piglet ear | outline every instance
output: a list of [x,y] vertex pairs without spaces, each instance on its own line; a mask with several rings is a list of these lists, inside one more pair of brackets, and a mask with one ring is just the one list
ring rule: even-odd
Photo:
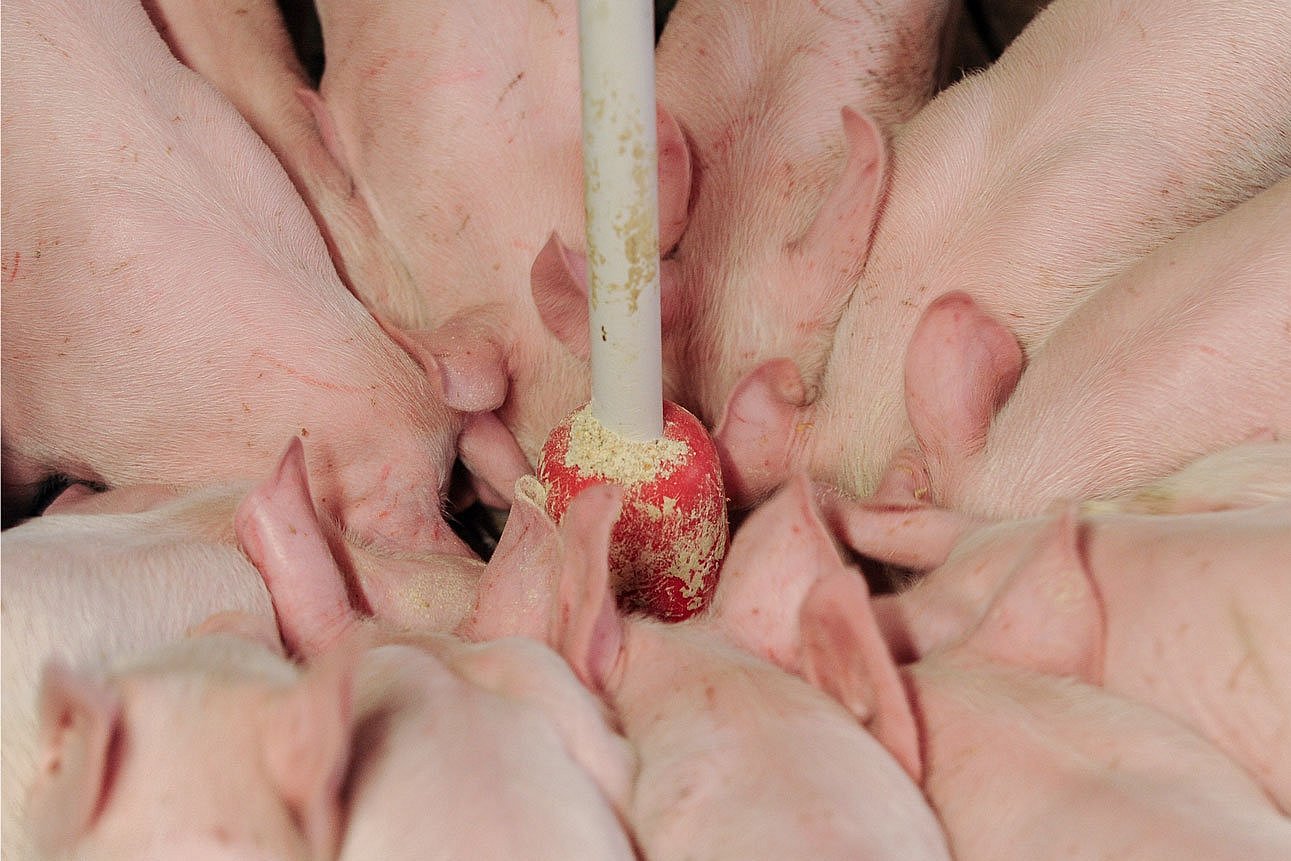
[[791,247],[796,253],[820,266],[843,272],[858,272],[864,263],[879,211],[879,204],[886,179],[886,147],[875,122],[866,114],[846,106],[840,113],[847,152],[842,172],[809,228]]
[[513,491],[516,482],[522,477],[532,474],[532,467],[509,429],[492,412],[480,412],[468,416],[458,439],[458,456],[471,475],[482,500],[497,507],[510,507],[514,501]]
[[547,642],[556,605],[556,595],[563,555],[562,540],[557,526],[545,509],[545,489],[535,477],[525,476],[515,486],[514,501],[501,536],[481,579],[474,610],[457,632],[463,638],[478,642],[510,636],[521,636]]
[[808,593],[801,612],[803,664],[806,678],[850,710],[886,748],[917,783],[921,780],[922,772],[918,730],[904,683],[874,619],[865,582],[858,571],[841,570],[816,582]]
[[359,661],[368,644],[366,636],[358,633],[342,639],[338,644],[309,667],[295,686],[279,696],[265,715],[262,734],[264,763],[274,786],[301,827],[312,850],[311,858],[334,858],[337,852],[341,833],[341,791],[349,760],[350,740],[354,717],[354,683]]
[[1036,538],[1030,551],[1000,588],[979,624],[964,640],[967,649],[988,659],[1052,675],[1077,677],[1092,684],[1101,684],[1104,620],[1101,605],[1081,549],[1080,526],[1075,505],[1066,506]]
[[432,331],[402,332],[402,345],[423,363],[428,372],[437,371],[439,387],[446,405],[459,412],[475,413],[495,410],[504,404],[509,386],[506,352],[490,321],[479,314],[468,314],[447,322]]
[[538,254],[531,267],[531,296],[545,325],[577,358],[587,359],[590,351],[588,325],[588,290],[585,258],[570,249],[553,233]]
[[590,689],[604,691],[618,659],[623,643],[623,625],[610,584],[609,559],[610,535],[622,507],[623,491],[619,487],[607,484],[587,487],[571,502],[562,518],[560,527],[564,551],[558,592],[560,608],[554,621],[553,641],[576,674]]
[[39,729],[37,774],[33,782],[28,802],[28,814],[36,846],[47,856],[61,855],[69,850],[93,825],[102,807],[114,755],[112,741],[121,721],[121,706],[115,691],[103,680],[78,675],[55,661],[45,668],[38,696]]
[[283,641],[292,652],[307,656],[321,652],[357,621],[344,575],[336,563],[322,524],[314,508],[310,492],[301,439],[293,437],[273,474],[249,493],[236,510],[234,521],[235,533],[244,552],[261,573],[273,602]]
[[789,473],[790,449],[801,410],[808,402],[807,392],[796,364],[789,358],[770,360],[750,372],[738,382],[731,392],[713,435],[723,472],[725,486],[735,505],[746,507],[763,498],[783,482]]
[[932,476],[943,476],[983,448],[991,420],[1017,384],[1023,367],[1023,355],[1017,340],[1009,330],[980,309],[969,295],[958,291],[941,296],[930,305],[918,323],[907,350],[905,365],[906,402],[909,419]]
[[822,516],[834,535],[857,554],[883,563],[925,572],[944,564],[956,544],[968,533],[982,524],[980,520],[962,512],[925,505],[905,507],[877,503],[871,499],[857,500],[846,497],[835,489],[822,487],[817,491]]
[[775,496],[755,509],[737,532],[723,564],[711,612],[731,638],[744,648],[795,673],[800,667],[799,609],[813,583],[827,574],[841,569],[844,563],[817,510],[811,486],[804,475],[795,475]]
[[688,220],[692,181],[692,169],[689,147],[681,127],[668,109],[658,102],[656,106],[657,122],[659,232],[659,247],[661,256],[669,253],[677,243],[685,229]]

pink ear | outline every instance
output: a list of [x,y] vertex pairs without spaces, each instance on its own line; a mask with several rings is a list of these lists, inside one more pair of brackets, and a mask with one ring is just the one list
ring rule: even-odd
[[623,625],[609,581],[609,548],[611,531],[619,516],[623,495],[622,489],[613,485],[593,485],[580,492],[570,504],[562,518],[560,529],[565,549],[558,592],[561,609],[556,619],[553,640],[559,644],[559,650],[579,678],[593,690],[605,691],[622,647]]
[[903,681],[874,620],[865,583],[859,572],[843,570],[825,578],[813,585],[802,608],[803,663],[808,680],[836,699],[852,712],[887,749],[916,782],[922,779],[922,770],[918,730]]
[[485,484],[487,501],[498,501],[508,507],[512,504],[515,484],[518,479],[534,471],[510,431],[493,413],[481,412],[469,416],[458,439],[458,455],[477,483]]
[[337,169],[346,177],[351,177],[352,173],[333,118],[330,111],[318,92],[312,89],[301,87],[296,90],[296,95],[312,116],[325,151]]
[[102,808],[112,769],[112,741],[119,727],[121,707],[116,692],[103,681],[78,675],[56,661],[45,667],[38,696],[39,741],[38,770],[29,795],[28,814],[35,844],[47,855],[61,855],[72,847],[93,825]]
[[284,643],[294,652],[308,656],[322,651],[357,621],[344,576],[337,564],[311,499],[301,439],[293,438],[272,476],[250,492],[237,509],[234,521],[235,531],[243,550],[260,571],[273,601]]
[[983,448],[991,419],[1019,381],[1024,357],[1015,337],[1005,327],[981,310],[969,295],[957,291],[938,298],[925,311],[906,350],[905,375],[907,411],[918,442],[934,478],[941,477]]
[[966,648],[991,660],[1019,666],[1051,675],[1074,676],[1093,684],[1100,684],[1104,631],[1103,611],[1080,547],[1080,531],[1075,506],[1067,506],[1037,537],[1030,553],[998,591],[978,626],[964,640]]
[[95,491],[87,485],[79,483],[72,483],[65,488],[45,507],[43,514],[49,514],[62,513],[68,510],[74,513],[80,503],[97,495]]
[[523,636],[554,644],[549,639],[563,552],[560,534],[556,525],[544,509],[545,490],[536,478],[526,477],[517,483],[513,504],[497,546],[485,569],[479,588],[476,607],[457,634],[471,641],[483,641],[510,636]]
[[808,229],[792,246],[797,254],[831,270],[859,272],[864,263],[879,210],[879,203],[886,177],[886,149],[881,135],[870,116],[846,106],[840,113],[848,152],[842,173]]
[[960,512],[928,506],[909,508],[877,504],[869,500],[860,501],[847,498],[830,487],[819,494],[822,515],[834,533],[851,549],[858,554],[885,563],[926,572],[943,564],[954,547],[964,535],[981,525],[981,521]]
[[730,638],[749,651],[774,662],[790,672],[798,672],[800,653],[799,609],[813,582],[845,567],[832,538],[819,517],[810,484],[804,475],[795,475],[775,496],[755,509],[737,532],[723,566],[710,614],[717,619]]
[[407,338],[418,345],[427,369],[436,368],[439,374],[439,384],[445,403],[451,408],[460,412],[473,413],[495,410],[505,402],[509,384],[505,351],[488,322],[474,314],[465,318],[456,318],[430,332],[407,332]]
[[672,114],[661,103],[657,103],[658,198],[659,210],[659,246],[661,255],[666,255],[677,243],[685,229],[689,215],[689,204],[691,193],[692,171],[689,147],[681,128]]
[[368,644],[365,637],[358,635],[345,638],[308,669],[296,686],[280,698],[266,718],[262,736],[264,761],[273,783],[304,832],[314,858],[335,858],[341,834],[341,790],[349,760],[355,679],[358,663]]
[[783,482],[791,469],[790,458],[792,445],[801,410],[807,403],[807,393],[797,366],[788,358],[770,360],[750,372],[736,384],[729,397],[713,436],[722,466],[726,488],[736,506],[748,506],[765,496]]
[[585,359],[589,356],[588,309],[586,264],[584,258],[570,250],[553,233],[535,259],[531,269],[531,294],[544,325],[577,357]]

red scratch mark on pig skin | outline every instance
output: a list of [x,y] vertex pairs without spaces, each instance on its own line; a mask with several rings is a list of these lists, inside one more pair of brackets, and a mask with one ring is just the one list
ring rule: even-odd
[[292,378],[313,386],[330,391],[361,393],[365,390],[364,387],[341,384],[329,381],[301,372],[282,361],[259,350],[253,350],[251,354],[253,358],[258,358],[277,368]]
[[19,270],[19,266],[21,258],[21,251],[15,251],[13,255],[13,260],[12,267],[9,273],[9,280],[12,284],[16,279]]

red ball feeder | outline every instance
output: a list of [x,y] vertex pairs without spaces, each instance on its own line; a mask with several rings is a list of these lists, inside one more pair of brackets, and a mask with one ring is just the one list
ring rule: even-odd
[[656,121],[654,86],[653,4],[645,0],[609,3],[580,0],[579,25],[592,401],[556,426],[543,447],[537,475],[547,488],[547,512],[558,521],[577,492],[594,483],[615,483],[625,488],[624,508],[612,532],[609,564],[617,594],[626,605],[675,622],[701,611],[713,595],[728,539],[726,502],[716,450],[700,422],[685,410],[662,399]]
[[609,564],[615,590],[625,608],[640,610],[667,621],[680,621],[704,609],[712,598],[728,542],[727,508],[716,450],[700,421],[679,405],[663,401],[664,437],[643,443],[631,441],[604,428],[587,407],[580,408],[554,429],[542,449],[537,475],[547,488],[546,510],[558,522],[574,497],[589,485],[614,482],[625,489],[622,512],[612,531]]

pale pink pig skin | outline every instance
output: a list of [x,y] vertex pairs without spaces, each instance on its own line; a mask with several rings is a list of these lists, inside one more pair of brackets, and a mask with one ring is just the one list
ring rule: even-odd
[[[959,4],[931,0],[868,3],[849,0],[724,3],[711,0],[681,0],[670,13],[657,50],[658,96],[682,125],[696,167],[686,230],[665,270],[665,367],[672,397],[713,425],[719,419],[727,396],[739,378],[769,357],[792,356],[808,380],[818,379],[832,342],[833,328],[860,273],[883,176],[883,140],[929,100],[943,74],[947,39]],[[858,141],[846,132],[840,113],[845,107],[871,118]]]
[[423,364],[391,341],[338,280],[316,227],[273,155],[221,96],[171,57],[141,7],[123,1],[35,3],[5,4],[3,258],[4,461],[6,501],[20,502],[42,476],[54,472],[113,485],[157,482],[190,485],[252,477],[265,472],[290,434],[308,435],[321,505],[348,528],[372,541],[403,549],[469,552],[448,530],[438,508],[464,417],[447,406]]
[[[992,363],[996,373],[1037,355],[1076,306],[1144,255],[1192,227],[1237,205],[1291,173],[1291,29],[1283,2],[1199,2],[1182,11],[1176,3],[1111,0],[1057,0],[1036,18],[993,66],[946,89],[893,138],[885,196],[862,277],[842,289],[850,297],[836,328],[824,377],[814,381],[793,364],[767,364],[735,387],[717,434],[736,497],[759,498],[795,466],[860,496],[875,491],[883,468],[912,437],[905,390],[919,322],[937,299],[961,290],[1013,343],[1014,358]],[[1008,394],[1009,385],[973,381],[993,400]],[[1237,442],[1247,430],[1226,429],[1216,444]],[[1040,502],[1023,494],[1012,513],[1022,513]],[[992,498],[980,504],[1005,506],[1007,501]],[[937,352],[933,338],[918,345]],[[1103,480],[1096,469],[1077,473]]]
[[42,751],[27,810],[39,858],[116,859],[226,858],[319,861],[335,858],[341,825],[340,792],[348,761],[353,669],[344,660],[325,663],[304,673],[262,640],[216,630],[150,652],[101,675],[53,664],[45,671],[40,698]]
[[208,2],[204,0],[143,0],[150,17],[177,58],[212,82],[233,104],[279,158],[312,213],[328,245],[339,275],[359,297],[382,298],[408,288],[409,274],[387,243],[380,241],[373,217],[340,163],[333,158],[308,102],[299,95],[311,86],[293,46],[280,6],[272,0],[247,0],[243,2]]
[[615,812],[625,797],[611,798],[595,777],[606,778],[617,794],[630,789],[633,762],[630,747],[608,727],[590,695],[555,654],[533,641],[505,640],[474,646],[444,638],[427,651],[425,644],[381,646],[365,653],[356,680],[355,762],[348,779],[348,825],[339,856],[343,860],[424,858],[430,846],[439,857],[498,859],[636,858],[630,841]]
[[[823,630],[838,642],[842,665],[822,674],[843,681],[839,690],[871,709],[874,735],[895,751],[915,749],[924,791],[944,827],[954,857],[963,861],[1051,858],[1094,859],[1276,859],[1291,851],[1291,823],[1255,780],[1219,748],[1166,713],[1135,700],[1063,675],[1059,666],[1019,667],[1000,637],[1019,616],[986,616],[979,626],[930,648],[915,662],[901,668],[901,697],[876,698],[873,680],[886,678],[894,666],[891,654],[864,645],[878,630],[864,588],[843,582],[812,619],[804,621],[804,637],[810,640]],[[1062,637],[1071,625],[1054,625],[1036,615],[1039,630],[1061,629],[1034,644],[1046,661],[1083,659]],[[919,728],[913,749],[907,736],[889,732],[908,723]],[[1064,590],[1049,581],[1054,611],[1061,613]],[[1049,546],[1044,544],[1037,561],[1045,571]],[[848,641],[856,643],[846,659]]]
[[[558,530],[548,517],[544,530],[539,486],[518,489],[514,511],[532,507],[523,536],[487,575],[508,584],[492,590],[486,582],[468,632],[477,637],[498,636],[507,627],[552,641],[587,685],[599,690],[616,712],[641,763],[628,816],[644,854],[651,858],[948,858],[940,828],[903,768],[912,751],[887,754],[857,723],[857,716],[786,669],[812,663],[812,656],[831,647],[828,636],[806,644],[798,634],[799,607],[809,604],[816,579],[847,571],[813,511],[805,481],[798,481],[756,513],[731,549],[710,616],[671,625],[619,615],[607,586],[607,540],[619,501],[616,489],[594,486],[575,499]],[[899,687],[895,671],[874,686],[890,698]]]
[[29,838],[21,817],[23,797],[36,769],[36,696],[42,666],[53,656],[76,666],[101,666],[148,651],[182,637],[187,630],[220,611],[254,614],[273,627],[273,609],[259,572],[233,545],[232,514],[241,494],[216,490],[200,492],[159,507],[123,514],[50,514],[4,532],[2,596],[3,729],[1,733],[3,762],[3,834],[5,858],[30,858]]
[[1276,441],[1259,439],[1220,450],[1196,460],[1178,471],[1127,494],[1086,501],[1081,510],[1091,513],[1120,512],[1146,514],[1194,513],[1251,507],[1291,497],[1291,441]]

